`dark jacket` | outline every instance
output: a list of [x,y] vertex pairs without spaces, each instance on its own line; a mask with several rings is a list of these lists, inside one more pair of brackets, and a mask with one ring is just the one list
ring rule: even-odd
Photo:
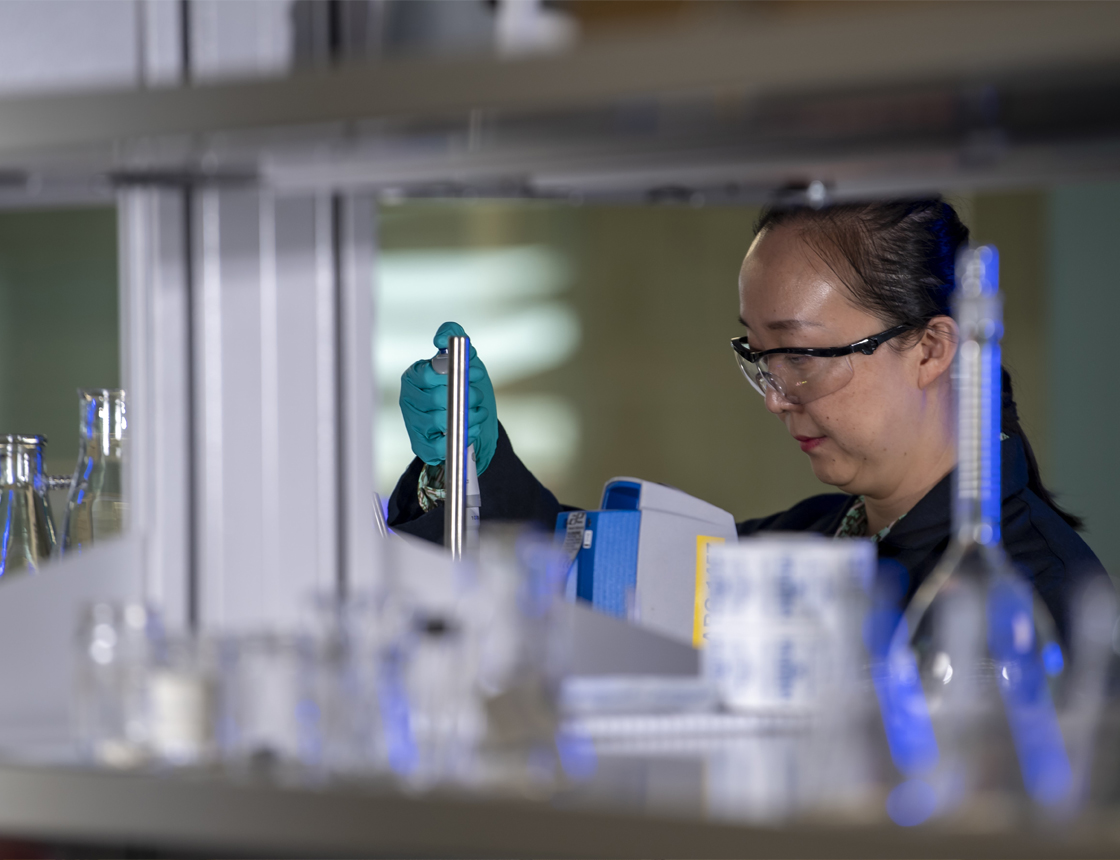
[[[1028,488],[1027,462],[1021,441],[1014,435],[1002,443],[1003,544],[1014,562],[1030,579],[1052,613],[1064,638],[1068,630],[1070,598],[1083,579],[1104,572],[1092,550],[1060,516]],[[879,558],[897,560],[909,574],[906,603],[939,560],[950,540],[951,476],[946,476],[901,519],[878,545]],[[572,509],[561,505],[516,456],[504,430],[500,426],[497,450],[487,470],[479,477],[482,519],[533,521],[552,531],[558,512]],[[846,494],[822,494],[804,500],[786,511],[737,524],[740,537],[771,531],[801,531],[833,535],[855,498]],[[389,524],[392,528],[436,542],[443,541],[443,507],[424,514],[415,495],[422,463],[417,458],[402,476],[389,502]]]

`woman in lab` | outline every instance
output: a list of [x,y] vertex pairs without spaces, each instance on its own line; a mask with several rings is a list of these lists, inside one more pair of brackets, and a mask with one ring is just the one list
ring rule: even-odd
[[[896,559],[908,573],[907,602],[939,559],[950,540],[950,474],[956,462],[951,371],[958,330],[949,310],[957,249],[968,240],[968,231],[952,207],[940,198],[769,209],[760,219],[739,276],[739,311],[746,333],[732,345],[749,383],[807,456],[817,478],[842,492],[811,497],[784,512],[738,524],[740,536],[775,530],[869,537],[878,544],[880,559]],[[1003,371],[1003,540],[1010,557],[1027,573],[1064,631],[1068,616],[1068,598],[1076,579],[1100,572],[1100,563],[1076,532],[1082,521],[1060,508],[1042,483],[1032,449],[1020,426],[1008,373]],[[441,471],[446,423],[446,377],[434,374],[428,361],[418,361],[402,377],[401,408],[417,458],[401,478],[388,507],[391,527],[435,541],[443,539]],[[520,462],[497,418],[492,385],[472,346],[469,436],[477,451],[483,519],[531,520],[551,529],[562,506]],[[825,349],[830,354],[812,359],[816,369],[797,393],[777,390],[760,371],[757,353],[790,347]],[[446,322],[434,338],[437,348],[463,329]]]

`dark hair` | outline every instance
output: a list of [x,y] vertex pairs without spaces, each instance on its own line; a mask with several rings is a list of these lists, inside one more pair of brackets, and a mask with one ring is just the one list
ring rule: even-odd
[[[950,297],[954,287],[957,250],[969,240],[969,232],[952,206],[938,197],[922,199],[843,203],[818,208],[806,205],[776,206],[764,210],[755,226],[755,234],[784,225],[794,227],[848,289],[855,304],[880,318],[886,327],[913,325],[916,338],[935,316],[950,315]],[[1002,432],[1020,437],[1028,464],[1028,487],[1074,529],[1083,528],[1083,519],[1062,509],[1042,482],[1034,452],[1020,425],[1009,373],[1002,368]]]

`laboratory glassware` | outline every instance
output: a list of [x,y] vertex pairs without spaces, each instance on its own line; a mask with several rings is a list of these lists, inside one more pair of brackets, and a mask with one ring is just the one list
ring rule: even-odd
[[534,735],[533,720],[503,719],[502,698],[512,695],[528,706],[531,697],[537,701],[532,710],[548,725],[555,721],[564,654],[558,649],[562,640],[555,628],[555,606],[562,593],[568,562],[567,557],[552,537],[519,524],[495,523],[486,525],[481,534],[478,574],[480,583],[476,599],[465,603],[472,624],[479,632],[478,688],[486,703],[490,721],[488,733],[492,742],[522,738],[550,739],[555,728]]
[[375,591],[348,592],[344,599],[334,594],[317,596],[313,601],[315,619],[309,651],[308,687],[314,715],[308,726],[316,759],[311,764],[325,773],[350,773],[387,768],[387,745],[379,699],[382,686],[384,652],[402,622],[387,617],[395,608],[382,588]]
[[312,679],[315,643],[310,636],[299,633],[282,634],[262,632],[226,637],[219,651],[219,664],[223,722],[220,738],[220,751],[225,760],[236,766],[262,771],[317,765],[321,759],[320,728],[312,690]]
[[385,630],[379,637],[382,653],[378,692],[388,765],[412,785],[501,783],[525,785],[555,778],[559,675],[562,662],[552,604],[562,591],[567,560],[549,535],[536,535],[518,526],[503,524],[482,530],[478,557],[413,572],[392,598],[398,631]]
[[409,737],[413,746],[414,756],[403,776],[413,785],[425,787],[440,783],[470,783],[477,777],[476,754],[483,727],[481,712],[474,688],[474,681],[477,674],[477,632],[467,625],[460,614],[421,611],[413,616],[412,634],[408,642],[402,676],[404,694],[407,698],[409,713]]
[[76,736],[86,757],[99,764],[124,769],[154,762],[170,765],[198,765],[216,760],[225,701],[220,695],[220,640],[187,633],[168,634],[156,609],[139,602],[99,602],[88,604],[80,613],[77,635],[74,711]]
[[475,560],[461,559],[414,572],[407,582],[399,582],[395,601],[404,627],[391,636],[392,643],[382,680],[382,705],[394,771],[415,786],[429,786],[440,783],[469,783],[477,779],[477,751],[485,724],[477,692],[480,643],[488,598]]
[[55,487],[55,483],[44,473],[43,462],[46,437],[34,435],[2,435],[0,439],[0,539],[0,576],[22,570],[34,571],[51,556],[56,547],[56,534],[49,503],[48,490]]
[[960,332],[954,370],[958,446],[950,543],[938,565],[917,591],[897,629],[889,657],[889,688],[879,692],[894,760],[907,779],[892,795],[887,810],[898,820],[909,823],[956,808],[968,794],[1013,791],[1017,769],[1028,794],[1041,803],[1055,803],[1070,791],[1071,775],[1049,688],[1051,677],[1061,671],[1062,655],[1052,618],[1027,581],[1016,572],[1001,543],[1001,370],[1002,302],[998,286],[998,253],[987,246],[960,251],[953,305]]
[[1109,779],[1115,770],[1105,757],[1099,755],[1098,745],[1102,732],[1102,721],[1106,713],[1109,673],[1118,657],[1113,638],[1120,630],[1117,624],[1118,605],[1116,591],[1109,577],[1101,570],[1100,575],[1089,577],[1074,594],[1070,613],[1071,639],[1068,651],[1069,659],[1056,699],[1062,733],[1067,745],[1074,785],[1062,813],[1072,813],[1089,801],[1093,782]]
[[221,639],[190,633],[178,633],[163,637],[153,650],[147,667],[145,683],[148,712],[148,741],[152,760],[171,765],[200,765],[215,761],[219,753],[219,731],[223,722],[225,704],[220,683]]
[[563,774],[576,778],[580,769],[558,747],[561,679],[567,665],[570,630],[563,623],[571,618],[558,612],[569,560],[552,536],[524,526],[506,523],[487,523],[480,532],[478,573],[481,587],[477,593],[481,598],[466,603],[467,623],[478,632],[478,669],[474,687],[482,705],[485,724],[480,761],[484,767],[483,780],[528,791],[551,787]]
[[138,603],[96,602],[86,605],[80,612],[76,638],[74,708],[75,733],[81,749],[90,760],[112,767],[136,767],[148,760],[151,753],[152,730],[148,683],[150,671],[165,643],[159,616],[149,607]]
[[126,393],[119,389],[79,390],[79,427],[80,443],[78,459],[70,486],[62,538],[62,553],[80,552],[82,548],[118,534],[123,530],[127,511],[122,482],[123,455],[127,436]]

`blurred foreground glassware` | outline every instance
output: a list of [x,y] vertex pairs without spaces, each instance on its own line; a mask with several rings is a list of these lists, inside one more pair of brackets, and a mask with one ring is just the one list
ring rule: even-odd
[[120,769],[146,765],[197,766],[219,762],[236,771],[285,780],[318,780],[332,773],[370,771],[376,766],[364,743],[377,728],[367,706],[376,679],[354,671],[360,664],[336,638],[296,633],[243,633],[201,636],[185,633],[167,634],[152,611],[140,604],[98,603],[84,610],[79,626],[75,726],[82,750],[90,761]]
[[62,552],[80,552],[82,548],[123,532],[127,508],[123,492],[122,462],[127,433],[125,391],[118,389],[79,390],[79,454],[69,492],[62,541]]
[[393,642],[407,622],[399,618],[389,618],[396,608],[384,593],[350,593],[344,600],[332,595],[319,597],[314,601],[316,620],[310,656],[308,693],[310,711],[308,723],[309,750],[314,756],[311,766],[324,773],[349,774],[387,769],[389,765],[389,744],[380,694],[397,683],[393,670]]
[[307,635],[262,633],[226,637],[221,652],[221,688],[225,704],[221,740],[222,757],[229,763],[255,770],[288,769],[317,761],[317,714],[311,690],[313,642]]
[[870,738],[863,674],[866,659],[860,637],[867,609],[867,589],[875,571],[875,547],[867,540],[833,540],[819,536],[777,535],[710,547],[706,634],[702,659],[703,675],[717,688],[724,709],[765,722],[765,738],[742,738],[710,757],[707,808],[716,816],[771,821],[806,812],[862,802],[876,788],[866,765]]
[[410,578],[395,594],[393,616],[404,622],[397,634],[384,635],[378,687],[386,760],[395,772],[417,788],[449,783],[525,788],[557,778],[555,739],[558,723],[558,666],[553,604],[561,592],[568,562],[549,537],[528,532],[522,526],[483,527],[477,560],[466,560]]
[[145,604],[126,602],[96,602],[85,607],[80,614],[76,644],[75,732],[83,755],[92,762],[116,768],[131,768],[154,763],[178,766],[213,763],[219,751],[219,732],[226,703],[220,694],[219,640],[185,634],[168,635],[157,612]]
[[1056,699],[1062,735],[1065,740],[1073,777],[1073,786],[1066,804],[1059,811],[1068,816],[1094,799],[1091,795],[1094,780],[1113,764],[1098,754],[1098,741],[1103,740],[1103,725],[1106,715],[1110,669],[1116,665],[1117,656],[1114,650],[1114,631],[1118,631],[1118,601],[1114,585],[1103,570],[1091,572],[1071,600],[1069,658]]
[[159,618],[149,607],[136,603],[97,602],[84,607],[80,614],[76,637],[74,718],[76,735],[83,754],[92,761],[114,767],[133,767],[143,763],[150,756],[151,726],[148,689],[148,672],[164,643]]
[[475,756],[482,726],[478,702],[473,690],[477,669],[477,638],[460,615],[440,612],[420,612],[415,615],[403,673],[403,691],[408,703],[410,739],[414,749],[414,757],[405,776],[414,786],[427,787],[441,783],[469,783],[475,779]]
[[226,703],[220,694],[219,651],[222,641],[187,633],[164,637],[151,652],[146,679],[148,718],[148,746],[151,757],[159,763],[180,766],[194,766],[208,764],[216,760],[219,752],[219,731]]
[[411,590],[385,587],[376,593],[313,600],[313,624],[299,632],[228,634],[201,638],[166,634],[148,608],[133,604],[98,603],[85,612],[80,623],[76,720],[83,747],[93,761],[112,766],[221,764],[259,776],[302,782],[391,771],[415,789],[450,783],[528,785],[557,779],[557,693],[559,673],[552,608],[568,564],[548,536],[526,536],[519,528],[497,531],[485,540],[480,561],[408,571]]
[[22,570],[36,571],[40,564],[48,560],[56,547],[56,535],[47,492],[51,485],[43,470],[43,460],[46,437],[33,435],[2,435],[0,439],[0,539],[0,576]]
[[481,530],[479,555],[480,599],[467,603],[472,623],[480,633],[476,690],[481,699],[485,721],[483,753],[492,766],[489,779],[530,790],[554,782],[561,775],[556,746],[559,723],[560,686],[565,657],[565,631],[557,622],[557,604],[563,592],[569,559],[552,537],[527,527],[509,524],[488,524]]
[[998,287],[998,255],[993,247],[963,249],[958,264],[954,311],[960,330],[954,377],[957,401],[958,450],[951,541],[942,559],[917,592],[895,634],[879,693],[893,759],[906,780],[891,793],[887,810],[898,823],[913,824],[958,807],[966,796],[994,796],[1011,788],[1017,759],[1024,789],[1037,803],[1052,806],[1069,798],[1073,778],[1049,686],[1066,663],[1053,620],[1028,583],[1013,568],[1001,544],[1001,367],[1002,305]]

